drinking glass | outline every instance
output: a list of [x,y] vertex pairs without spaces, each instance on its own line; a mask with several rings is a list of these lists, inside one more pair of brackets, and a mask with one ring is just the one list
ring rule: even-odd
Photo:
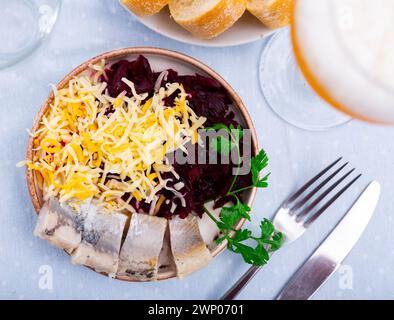
[[0,69],[8,67],[20,61],[32,53],[44,40],[52,31],[58,17],[59,11],[61,7],[61,0],[0,0]]
[[351,117],[370,122],[384,124],[394,124],[394,0],[295,0],[292,10],[291,28],[282,29],[272,36],[262,55],[260,70],[261,85],[265,98],[272,109],[284,120],[298,127],[309,130],[323,130],[347,123]]
[[321,131],[342,125],[350,121],[350,117],[340,112],[333,108],[316,94],[308,84],[298,66],[293,51],[290,34],[290,28],[286,27],[274,33],[263,50],[261,57],[259,75],[260,73],[260,82],[263,94],[270,108],[281,118],[292,125],[305,130],[316,131]]

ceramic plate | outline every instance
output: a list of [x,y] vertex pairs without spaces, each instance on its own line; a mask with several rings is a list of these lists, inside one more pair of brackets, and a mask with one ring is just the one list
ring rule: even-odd
[[175,40],[186,43],[200,46],[219,47],[233,46],[250,43],[261,39],[272,34],[273,30],[264,27],[262,23],[250,13],[246,12],[241,19],[234,24],[235,25],[216,38],[209,40],[204,40],[196,38],[177,24],[171,17],[168,7],[164,9],[159,13],[151,16],[141,17],[135,15],[120,2],[123,7],[138,20],[148,28],[162,35]]
[[[226,81],[215,72],[207,66],[196,60],[188,56],[175,52],[167,50],[154,48],[128,48],[105,53],[89,60],[70,72],[58,85],[59,90],[68,85],[70,79],[84,72],[91,64],[95,64],[104,59],[109,63],[122,59],[126,59],[135,60],[141,54],[145,56],[149,61],[153,70],[163,70],[171,68],[178,71],[181,74],[188,75],[198,73],[215,79],[220,82],[226,90],[233,101],[233,109],[239,122],[246,128],[251,129],[252,135],[252,150],[255,155],[258,149],[256,133],[249,114],[240,98]],[[216,245],[215,240],[218,236],[216,225],[205,215],[199,222],[202,236],[213,256],[216,256],[225,249],[226,244]],[[43,204],[42,194],[37,185],[35,174],[31,171],[27,171],[27,179],[30,195],[35,209],[38,214]],[[36,117],[32,132],[35,132],[39,125],[41,119],[48,109],[53,99],[53,94],[50,94]],[[159,274],[159,280],[176,277],[176,270],[174,266],[169,265],[168,267],[161,268]],[[169,247],[169,241],[166,241],[167,245],[165,245],[159,260],[162,266],[167,266],[171,258],[171,253]],[[34,138],[31,138],[27,150],[27,160],[31,160],[34,154],[33,147],[33,142]],[[248,205],[252,206],[256,191],[254,188],[245,198]],[[240,221],[237,227],[241,227],[245,221]],[[127,278],[119,278],[120,280],[133,281]],[[218,210],[212,212],[218,214]]]

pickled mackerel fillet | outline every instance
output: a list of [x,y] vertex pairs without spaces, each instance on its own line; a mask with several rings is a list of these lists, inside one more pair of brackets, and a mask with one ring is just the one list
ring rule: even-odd
[[119,255],[123,233],[128,216],[115,212],[111,214],[102,213],[97,210],[97,207],[92,205],[89,209],[88,213],[83,223],[82,241],[76,250],[72,253],[72,263],[79,265],[85,265],[94,269],[98,272],[104,272],[111,275],[115,274],[118,269]]
[[170,237],[171,247],[177,270],[177,274],[178,278],[183,278],[197,270],[198,270],[204,267],[211,261],[212,257],[211,253],[208,249],[206,244],[203,240],[200,231],[197,217],[193,216],[189,216],[185,219],[182,219],[177,216],[170,220],[169,223]]
[[40,212],[36,226],[34,231],[34,235],[44,240],[46,240],[51,244],[61,249],[71,251],[78,247],[82,240],[80,216],[75,213],[72,208],[64,204],[62,206],[57,199],[52,198],[45,203]]
[[144,214],[133,214],[128,233],[120,253],[120,260],[117,274],[120,276],[127,276],[134,279],[146,279],[153,280],[157,279],[159,262],[159,256],[163,246],[164,233],[165,233],[167,225],[167,221],[165,218],[161,218]]

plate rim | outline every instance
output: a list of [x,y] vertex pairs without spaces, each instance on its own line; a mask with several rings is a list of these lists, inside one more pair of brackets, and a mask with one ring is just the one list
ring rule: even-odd
[[[258,141],[257,132],[249,112],[240,97],[227,81],[211,68],[198,60],[192,57],[182,53],[166,49],[154,47],[130,47],[106,52],[89,59],[75,68],[60,80],[56,86],[58,90],[67,85],[72,78],[82,73],[92,64],[94,64],[104,59],[108,61],[125,57],[131,55],[146,54],[160,56],[165,59],[171,58],[187,64],[191,65],[198,70],[200,70],[221,83],[232,99],[234,103],[234,107],[239,110],[247,126],[251,131],[252,141],[252,152],[255,156],[258,152]],[[43,204],[41,193],[37,185],[34,173],[26,168],[26,179],[29,195],[37,216]],[[36,132],[42,118],[49,108],[54,98],[54,94],[52,90],[39,110],[33,121],[31,132]],[[26,161],[32,161],[34,153],[34,137],[30,136],[28,141],[26,155]],[[176,273],[171,271],[167,271],[159,274],[158,281],[176,278]],[[228,243],[224,242],[221,245],[216,247],[211,253],[213,258],[217,257],[221,253],[226,249]],[[255,186],[250,192],[246,201],[249,207],[253,207],[254,202],[257,191]],[[116,275],[115,279],[130,282],[149,282],[149,279],[143,280],[129,278]],[[240,229],[245,223],[247,219],[243,218],[236,225],[235,229]],[[99,273],[103,275],[108,276],[106,273]],[[97,273],[96,271],[88,267]]]

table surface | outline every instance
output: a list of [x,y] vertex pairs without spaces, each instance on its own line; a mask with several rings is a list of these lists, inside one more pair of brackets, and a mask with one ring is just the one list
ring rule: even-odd
[[257,229],[257,223],[264,217],[270,218],[285,197],[321,168],[339,156],[343,156],[364,175],[360,182],[339,201],[297,242],[280,250],[240,295],[240,299],[274,299],[284,285],[336,224],[369,181],[377,179],[382,185],[381,201],[369,226],[340,269],[315,295],[314,299],[381,299],[394,298],[394,275],[392,268],[394,261],[394,211],[393,190],[394,162],[389,155],[394,151],[393,128],[376,126],[355,121],[341,127],[323,132],[306,132],[290,126],[275,116],[264,101],[258,81],[258,62],[266,40],[231,48],[207,48],[188,45],[165,38],[152,32],[137,21],[113,0],[103,1],[64,0],[59,20],[52,35],[32,56],[11,68],[0,71],[0,135],[2,157],[0,171],[3,181],[0,185],[0,279],[0,298],[7,299],[218,299],[247,268],[239,256],[225,252],[204,269],[183,280],[172,280],[156,283],[125,283],[103,277],[85,268],[72,265],[65,253],[32,236],[36,218],[27,191],[24,171],[14,165],[24,159],[27,139],[26,128],[31,127],[34,117],[50,90],[49,84],[58,82],[68,71],[94,55],[117,48],[136,46],[151,46],[167,48],[191,55],[212,67],[224,77],[240,95],[250,111],[258,132],[260,143],[269,153],[272,175],[269,189],[259,192],[253,211],[254,223],[249,227]]

